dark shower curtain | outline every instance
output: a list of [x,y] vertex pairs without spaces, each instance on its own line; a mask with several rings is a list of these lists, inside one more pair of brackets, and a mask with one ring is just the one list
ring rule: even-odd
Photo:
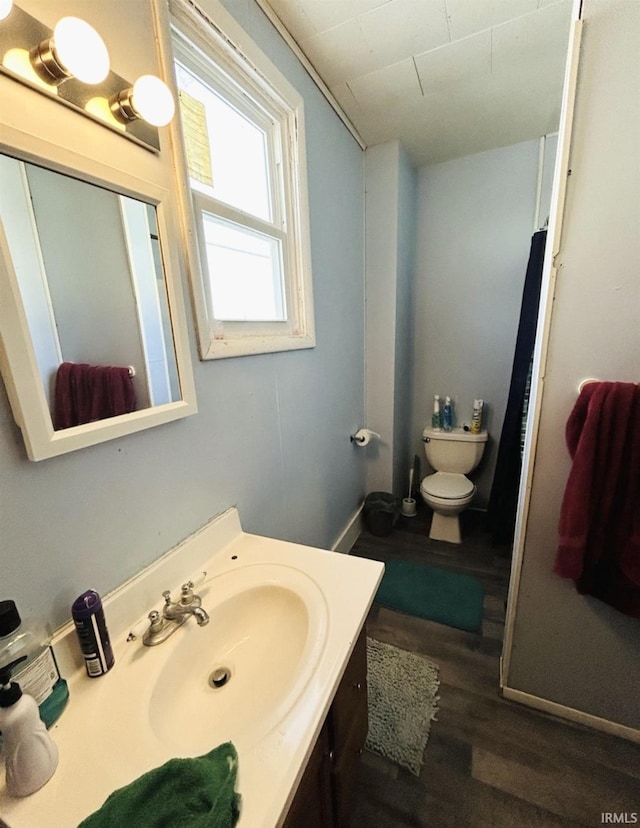
[[522,466],[521,448],[523,431],[523,418],[528,405],[530,374],[534,348],[540,296],[544,255],[547,233],[545,229],[533,234],[523,291],[520,316],[508,400],[499,445],[497,460],[487,514],[487,524],[494,544],[510,543],[513,539],[515,524],[519,484]]

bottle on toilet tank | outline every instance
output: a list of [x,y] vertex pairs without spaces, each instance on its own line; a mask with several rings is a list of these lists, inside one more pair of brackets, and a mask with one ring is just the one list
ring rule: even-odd
[[470,430],[472,434],[480,434],[482,423],[483,401],[482,399],[475,399],[474,401],[471,425]]
[[434,397],[434,401],[431,425],[433,430],[438,430],[438,431],[442,429],[442,414],[440,404],[440,397],[437,393]]
[[442,413],[442,426],[445,431],[451,431],[453,427],[453,415],[451,399],[449,396],[446,396],[444,405]]

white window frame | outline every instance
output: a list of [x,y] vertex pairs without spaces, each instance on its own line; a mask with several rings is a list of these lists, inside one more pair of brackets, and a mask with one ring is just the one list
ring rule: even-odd
[[[247,95],[247,110],[253,108],[252,99],[275,119],[275,138],[268,143],[278,151],[270,154],[273,175],[277,176],[281,197],[272,197],[273,223],[269,224],[201,193],[190,186],[180,119],[176,117],[172,125],[179,170],[184,232],[197,327],[200,357],[204,360],[309,348],[315,344],[304,126],[304,106],[302,97],[273,65],[217,0],[208,0],[206,14],[190,0],[170,0],[173,54],[175,59],[200,76],[206,82],[205,62],[207,58]],[[224,322],[215,318],[208,286],[202,219],[203,210],[260,231],[281,240],[287,320],[283,322]],[[197,48],[186,50],[181,45],[186,40]],[[264,128],[264,124],[257,116],[253,122]]]

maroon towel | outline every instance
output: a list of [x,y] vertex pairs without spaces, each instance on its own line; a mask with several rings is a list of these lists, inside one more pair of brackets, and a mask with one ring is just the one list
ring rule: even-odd
[[135,395],[133,383],[127,367],[97,366],[64,362],[59,367],[56,378],[55,399],[55,430],[62,429],[131,412],[135,409]]
[[559,541],[554,570],[560,576],[573,579],[579,592],[597,597],[627,614],[640,618],[640,386],[629,383],[595,382],[587,384],[580,394],[566,425],[567,446],[573,461],[563,499],[559,527]]

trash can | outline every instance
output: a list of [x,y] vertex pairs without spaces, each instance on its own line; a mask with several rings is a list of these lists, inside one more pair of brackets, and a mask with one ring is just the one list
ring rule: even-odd
[[386,492],[370,492],[365,499],[363,512],[366,527],[373,534],[377,536],[385,536],[390,534],[397,520],[400,513],[400,503],[398,498],[391,494]]

